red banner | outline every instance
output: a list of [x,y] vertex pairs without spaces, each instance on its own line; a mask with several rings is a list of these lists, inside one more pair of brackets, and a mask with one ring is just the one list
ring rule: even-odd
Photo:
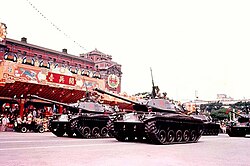
[[49,82],[57,83],[62,84],[68,85],[75,86],[76,82],[75,77],[63,75],[49,72],[47,76],[46,75],[46,80]]

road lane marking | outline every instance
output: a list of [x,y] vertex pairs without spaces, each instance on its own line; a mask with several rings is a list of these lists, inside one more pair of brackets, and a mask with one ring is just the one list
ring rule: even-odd
[[77,145],[69,145],[53,146],[48,146],[32,147],[28,147],[12,148],[0,148],[0,151],[18,150],[23,150],[38,149],[44,149],[59,148],[64,148],[79,147],[88,147],[103,146],[108,146],[113,145],[111,146],[118,145],[135,145],[135,143],[111,143],[113,144],[109,143],[110,144],[105,143],[103,144],[87,144],[81,145],[83,144]]
[[[0,141],[0,145],[2,143],[28,143],[35,142],[33,143],[40,142],[53,142],[62,141],[69,142],[73,141],[71,142],[77,141],[75,142],[80,141],[87,141],[87,140],[91,141],[92,140],[91,139],[67,139],[69,140],[65,139],[59,139],[55,140],[25,140],[21,141],[23,140],[17,141],[19,140],[13,141]],[[104,141],[108,140],[106,141],[114,140],[114,138],[109,138],[111,139],[104,139],[106,140],[102,139],[92,139],[93,140],[98,141]]]

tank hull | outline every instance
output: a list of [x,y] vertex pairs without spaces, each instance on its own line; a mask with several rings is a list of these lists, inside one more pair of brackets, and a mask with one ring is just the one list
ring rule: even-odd
[[119,141],[140,141],[144,140],[149,143],[156,144],[162,144],[160,145],[179,143],[192,143],[197,142],[200,138],[202,134],[204,126],[202,121],[197,119],[192,118],[187,116],[182,116],[174,114],[158,115],[149,117],[144,119],[131,121],[118,121],[114,122],[114,137]]
[[80,115],[67,120],[61,121],[63,120],[52,120],[51,123],[51,130],[53,134],[59,137],[66,136],[70,137],[87,138],[103,138],[110,137],[108,134],[108,130],[107,125],[110,120],[109,116],[107,115],[85,114],[87,115]]
[[227,127],[226,131],[229,136],[232,137],[244,137],[248,134],[250,134],[250,126],[227,126]]

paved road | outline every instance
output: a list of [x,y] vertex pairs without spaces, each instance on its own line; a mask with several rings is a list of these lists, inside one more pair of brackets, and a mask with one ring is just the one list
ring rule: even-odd
[[250,137],[244,138],[231,138],[224,134],[217,136],[203,136],[198,143],[188,144],[162,145],[153,145],[142,143],[127,143],[119,142],[112,138],[102,139],[90,139],[60,138],[55,136],[49,132],[40,134],[41,133],[30,133],[0,132],[0,165],[9,166],[35,166],[40,165],[44,166],[48,165],[63,166],[70,165],[74,166],[83,165],[117,166],[122,165],[153,165],[162,166],[160,165],[179,166],[224,166],[225,165],[250,166]]

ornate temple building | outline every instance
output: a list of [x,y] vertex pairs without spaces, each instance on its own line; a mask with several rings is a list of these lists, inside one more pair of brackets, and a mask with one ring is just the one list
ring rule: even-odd
[[20,111],[21,113],[28,95],[35,95],[60,102],[69,103],[77,102],[79,99],[83,98],[87,91],[90,91],[94,88],[99,88],[114,92],[115,93],[120,93],[121,89],[121,80],[122,74],[121,69],[121,65],[113,61],[111,55],[104,54],[96,49],[92,51],[79,56],[68,54],[66,49],[62,49],[62,52],[28,43],[27,38],[23,37],[20,41],[14,39],[6,38],[6,25],[0,22],[0,102],[11,101],[13,100],[18,102],[20,106]]

